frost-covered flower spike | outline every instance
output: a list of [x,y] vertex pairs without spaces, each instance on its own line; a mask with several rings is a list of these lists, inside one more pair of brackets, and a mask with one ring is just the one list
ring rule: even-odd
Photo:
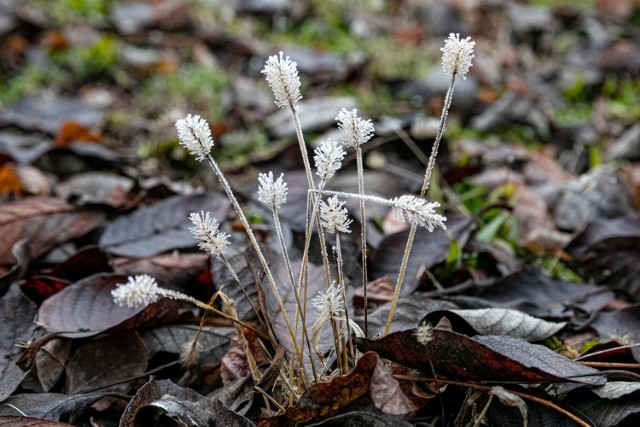
[[318,175],[322,181],[326,181],[332,178],[341,167],[341,163],[344,158],[346,153],[342,146],[331,138],[321,142],[321,145],[314,150],[314,159]]
[[265,74],[267,82],[273,91],[276,105],[281,108],[287,108],[285,107],[296,108],[297,103],[302,97],[300,93],[300,81],[296,63],[290,60],[288,56],[285,58],[283,52],[279,52],[279,56],[274,55],[269,57],[261,73]]
[[444,224],[447,218],[434,212],[436,208],[441,205],[437,202],[429,202],[422,198],[411,195],[405,195],[389,200],[395,215],[399,218],[413,225],[425,227],[431,232],[437,227],[447,228]]
[[205,252],[216,257],[219,257],[224,255],[229,244],[229,235],[223,232],[219,231],[219,223],[207,212],[201,212],[199,213],[191,212],[190,219],[194,226],[189,229],[198,241],[198,247]]
[[190,113],[186,118],[178,120],[175,125],[177,129],[179,139],[181,144],[199,161],[205,161],[214,144],[210,128],[206,120],[197,115],[193,116]]
[[332,317],[336,320],[341,320],[341,314],[344,309],[344,305],[343,294],[341,286],[333,282],[326,290],[320,291],[312,301],[312,305],[320,315],[327,315],[328,317]]
[[348,217],[348,212],[346,208],[344,208],[345,202],[340,202],[338,198],[334,196],[329,198],[327,202],[321,201],[320,208],[320,213],[322,226],[330,233],[334,234],[338,232],[346,233],[350,233],[349,226],[352,222]]
[[349,111],[343,108],[336,118],[338,125],[344,144],[349,147],[355,148],[367,142],[373,137],[374,127],[371,120],[365,120],[357,116],[357,109],[353,109]]
[[270,171],[268,174],[260,173],[258,177],[259,184],[258,195],[258,200],[262,203],[274,209],[279,209],[281,205],[285,203],[288,191],[286,182],[283,179],[283,174],[276,180],[274,180],[273,172]]
[[148,305],[158,300],[161,295],[161,289],[154,278],[148,275],[145,274],[141,275],[127,277],[129,281],[125,284],[118,284],[116,289],[111,291],[115,305],[124,306],[130,308],[135,308]]
[[459,34],[450,33],[449,38],[445,41],[445,45],[440,49],[443,54],[442,59],[442,64],[444,72],[448,75],[458,74],[465,79],[470,67],[472,66],[472,60],[474,57],[474,50],[475,42],[469,37],[461,40]]

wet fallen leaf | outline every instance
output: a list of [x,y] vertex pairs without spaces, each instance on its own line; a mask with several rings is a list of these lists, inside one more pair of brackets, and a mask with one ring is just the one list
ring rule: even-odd
[[203,211],[208,212],[221,223],[225,221],[230,205],[229,199],[218,194],[201,194],[203,195],[174,196],[145,208],[141,208],[130,214],[117,219],[107,227],[100,239],[100,246],[114,254],[127,257],[143,257],[156,255],[169,250],[187,248],[196,246],[196,242],[189,229],[192,225],[189,219],[190,213]]

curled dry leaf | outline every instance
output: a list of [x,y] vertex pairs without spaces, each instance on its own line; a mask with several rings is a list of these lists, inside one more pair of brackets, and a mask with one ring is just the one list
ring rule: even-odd
[[442,316],[450,317],[452,312],[453,316],[458,316],[466,322],[479,334],[484,335],[507,335],[514,338],[520,338],[530,342],[534,342],[541,341],[553,335],[566,326],[566,322],[549,322],[529,315],[518,310],[498,308],[485,308],[487,309],[465,310],[451,310],[429,313],[422,322],[428,322],[435,325]]

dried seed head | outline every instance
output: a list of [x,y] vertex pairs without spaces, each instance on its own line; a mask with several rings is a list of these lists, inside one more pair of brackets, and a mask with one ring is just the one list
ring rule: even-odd
[[139,306],[145,306],[154,302],[161,296],[161,289],[154,278],[148,275],[144,274],[142,275],[132,276],[128,277],[128,282],[125,284],[118,284],[116,289],[111,291],[115,305],[124,306],[130,308],[136,308]]
[[328,139],[321,142],[321,145],[314,150],[314,159],[317,171],[317,175],[321,178],[322,181],[326,181],[333,177],[338,170],[340,169],[342,160],[345,158],[346,153],[342,146],[332,139]]
[[290,60],[288,56],[284,58],[283,52],[279,52],[279,56],[274,55],[269,57],[261,73],[265,74],[266,79],[274,94],[276,105],[281,108],[297,108],[296,104],[302,97],[300,93],[300,81],[296,63]]
[[357,108],[349,111],[343,108],[336,118],[338,125],[344,144],[349,147],[355,148],[367,142],[373,137],[374,127],[371,120],[365,120],[357,116]]
[[287,193],[288,191],[286,182],[283,179],[283,174],[276,180],[274,181],[273,171],[266,174],[261,172],[258,177],[259,184],[258,195],[258,200],[273,209],[277,209],[286,202]]
[[348,212],[346,208],[344,208],[345,202],[340,202],[337,197],[333,196],[328,199],[327,202],[321,201],[320,206],[320,210],[321,224],[328,232],[333,234],[339,232],[350,233],[349,226],[352,222],[348,217]]
[[186,118],[178,120],[175,125],[177,129],[180,142],[198,161],[204,161],[209,154],[214,144],[210,128],[206,120],[197,115],[193,116],[190,113]]
[[446,217],[435,213],[435,209],[441,205],[436,202],[428,202],[424,199],[411,195],[404,195],[390,200],[393,211],[397,217],[413,225],[426,227],[430,232],[436,227],[447,228],[444,224]]
[[472,66],[472,60],[474,57],[474,50],[475,42],[469,37],[461,40],[459,34],[450,33],[449,38],[445,41],[445,45],[440,49],[443,53],[442,60],[443,71],[448,75],[458,74],[465,79],[470,67]]
[[218,222],[210,216],[209,212],[201,212],[199,213],[192,212],[190,215],[190,219],[194,226],[190,228],[193,235],[198,241],[198,245],[200,249],[209,254],[218,257],[224,255],[229,244],[228,235],[220,231]]

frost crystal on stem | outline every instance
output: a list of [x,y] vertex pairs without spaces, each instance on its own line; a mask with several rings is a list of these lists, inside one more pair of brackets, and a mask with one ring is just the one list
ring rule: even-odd
[[440,49],[443,54],[442,59],[442,64],[444,72],[448,75],[458,74],[465,79],[470,67],[472,66],[472,60],[474,57],[474,50],[475,42],[469,37],[461,40],[459,34],[450,33],[449,38],[445,41],[445,45]]
[[321,200],[320,209],[320,214],[322,222],[322,225],[329,233],[334,234],[338,232],[350,233],[349,226],[352,222],[348,217],[348,212],[346,208],[344,208],[345,202],[340,202],[336,196],[328,198],[328,204]]
[[258,195],[258,200],[271,208],[276,209],[280,208],[280,206],[286,202],[287,193],[288,191],[286,182],[283,179],[283,174],[276,180],[274,181],[273,171],[266,174],[261,172],[258,177],[259,184]]
[[179,139],[181,144],[199,161],[204,161],[209,154],[214,144],[210,128],[206,120],[197,115],[193,116],[190,113],[186,118],[178,120],[175,125],[177,129]]
[[198,247],[205,252],[211,255],[219,257],[224,255],[229,244],[228,240],[229,236],[226,233],[219,231],[219,224],[214,218],[210,216],[209,212],[202,212],[198,213],[192,212],[190,215],[190,219],[194,226],[189,229],[198,241]]
[[135,308],[139,306],[145,306],[158,300],[162,293],[155,279],[148,275],[145,274],[141,275],[127,277],[129,281],[125,284],[118,284],[116,289],[111,291],[115,305],[124,306],[130,308]]
[[281,108],[291,107],[295,109],[295,105],[302,97],[300,93],[300,81],[296,63],[290,60],[288,56],[284,58],[283,52],[279,52],[279,56],[274,55],[269,57],[261,73],[265,74],[267,82],[273,91],[276,105]]
[[332,139],[327,139],[321,143],[321,145],[314,150],[314,159],[317,171],[317,175],[321,178],[322,181],[326,181],[333,177],[338,170],[340,169],[342,160],[345,158],[346,153],[342,146]]
[[365,120],[357,116],[357,108],[349,111],[343,108],[336,118],[343,141],[346,146],[354,148],[359,146],[367,142],[373,137],[374,127],[371,120]]
[[424,199],[411,195],[405,195],[389,200],[395,215],[399,218],[413,225],[422,226],[426,228],[431,232],[437,227],[447,228],[444,224],[446,217],[435,213],[435,209],[441,205],[436,202],[428,202]]

